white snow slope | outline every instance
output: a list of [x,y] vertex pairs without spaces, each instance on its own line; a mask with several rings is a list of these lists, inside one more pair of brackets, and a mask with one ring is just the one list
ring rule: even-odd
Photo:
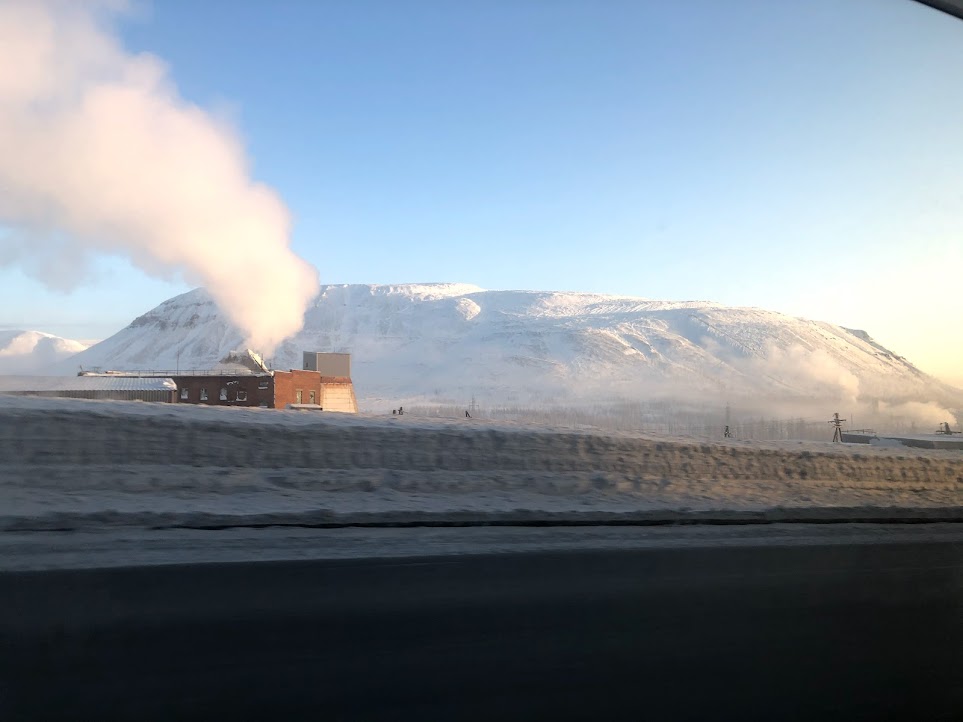
[[0,374],[38,374],[46,372],[51,366],[57,362],[70,357],[88,348],[87,344],[37,331],[25,330],[0,330]]
[[[484,404],[522,405],[647,399],[665,397],[794,400],[825,400],[963,408],[963,393],[920,372],[908,361],[874,342],[866,333],[754,308],[732,308],[709,302],[673,302],[583,293],[484,290],[468,284],[337,285],[325,286],[306,314],[303,331],[283,343],[271,360],[275,368],[300,368],[302,350],[351,351],[358,398],[369,411],[422,402],[466,404],[474,394]],[[203,290],[198,289],[169,300],[133,321],[127,328],[62,364],[63,371],[74,371],[80,365],[114,369],[166,369],[179,368],[207,368],[245,341]],[[933,418],[943,418],[942,407]]]

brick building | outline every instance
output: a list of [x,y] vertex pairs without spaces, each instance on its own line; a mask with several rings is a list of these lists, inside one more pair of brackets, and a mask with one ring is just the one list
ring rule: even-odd
[[[327,354],[311,353],[315,369],[270,370],[258,358],[241,354],[231,354],[220,368],[204,370],[149,372],[135,372],[140,376],[162,375],[172,380],[176,387],[175,402],[182,403],[221,406],[233,406],[283,409],[291,407],[316,407],[320,410],[357,413],[358,409],[352,381],[349,375],[325,375],[324,370],[350,371],[350,356],[346,354],[333,354],[337,359],[326,359]],[[109,377],[126,376],[127,372],[108,372]]]
[[177,402],[182,403],[191,403],[209,405],[238,406],[249,406],[269,408],[275,408],[274,380],[272,374],[268,372],[262,374],[246,373],[219,373],[214,370],[199,374],[171,375],[177,387]]
[[357,403],[350,377],[327,376],[318,371],[293,369],[289,371],[274,371],[276,408],[285,408],[291,405],[316,405],[330,411],[357,412]]
[[327,377],[316,371],[292,369],[288,371],[275,370],[261,374],[219,374],[212,372],[199,375],[175,375],[171,377],[177,386],[177,402],[229,406],[248,406],[267,408],[286,408],[293,405],[306,405],[317,406],[330,411],[357,412],[357,404],[351,379],[347,377]]

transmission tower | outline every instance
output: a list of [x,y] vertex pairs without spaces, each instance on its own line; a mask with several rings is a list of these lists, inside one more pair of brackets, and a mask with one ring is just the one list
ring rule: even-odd
[[846,419],[841,419],[838,412],[835,412],[833,418],[827,423],[833,424],[834,428],[833,443],[838,443],[842,442],[842,435],[841,431],[842,427],[842,423],[846,421]]

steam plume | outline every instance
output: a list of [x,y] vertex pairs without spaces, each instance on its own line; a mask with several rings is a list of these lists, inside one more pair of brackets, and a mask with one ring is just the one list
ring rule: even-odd
[[267,352],[301,327],[305,308],[318,289],[317,271],[288,248],[289,214],[275,192],[249,178],[246,158],[236,134],[225,124],[180,97],[162,61],[152,55],[126,53],[108,26],[121,4],[113,0],[0,0],[0,222],[12,230],[0,241],[0,262],[16,262],[51,286],[69,287],[77,282],[80,261],[92,252],[120,253],[149,274],[165,277],[180,273],[188,282],[205,286],[254,347]]

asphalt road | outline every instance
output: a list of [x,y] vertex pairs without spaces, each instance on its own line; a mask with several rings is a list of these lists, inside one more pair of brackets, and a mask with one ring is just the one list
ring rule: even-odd
[[898,544],[533,553],[392,560],[277,562],[0,573],[0,719],[278,719],[334,720],[581,719],[963,719],[963,545],[956,543]]

